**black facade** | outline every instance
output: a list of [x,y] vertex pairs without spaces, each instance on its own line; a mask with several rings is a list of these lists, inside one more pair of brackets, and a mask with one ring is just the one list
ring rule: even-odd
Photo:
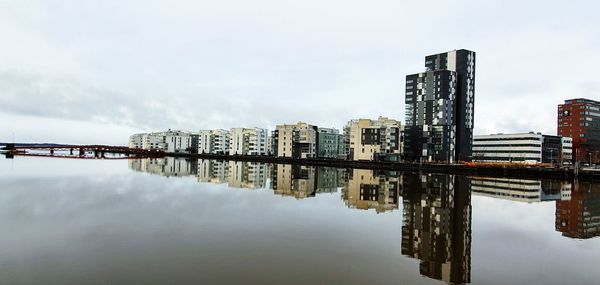
[[406,109],[405,144],[405,159],[412,161],[471,161],[472,151],[474,104],[475,60],[475,52],[464,50],[458,50],[444,53],[426,56],[425,61],[426,72],[406,76],[406,90],[405,105]]

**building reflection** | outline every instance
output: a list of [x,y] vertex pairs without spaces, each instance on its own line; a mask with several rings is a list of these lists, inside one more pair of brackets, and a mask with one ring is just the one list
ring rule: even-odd
[[436,174],[419,175],[377,170],[355,169],[342,169],[283,164],[276,165],[239,161],[193,160],[182,158],[167,157],[163,158],[132,159],[127,162],[132,170],[170,177],[196,176],[199,183],[225,184],[229,187],[251,189],[272,188],[274,194],[302,199],[316,196],[321,193],[335,193],[342,187],[341,197],[348,208],[365,210],[374,209],[378,214],[399,209],[400,195],[403,200],[404,223],[402,237],[402,254],[421,260],[421,273],[426,276],[453,283],[464,283],[469,281],[471,224],[471,194],[510,201],[531,203],[556,201],[555,230],[570,238],[586,239],[600,236],[600,185],[596,183],[522,179],[478,177],[470,177]]
[[402,193],[403,203],[402,254],[420,260],[420,273],[425,276],[452,284],[462,284],[470,282],[471,255],[471,217],[470,182],[468,178],[459,176],[430,174],[426,175],[407,174],[403,175],[403,189]]
[[300,165],[278,164],[273,167],[272,178],[272,185],[275,195],[290,196],[298,199],[302,199],[310,197],[315,197],[316,194],[323,193],[335,193],[344,182],[345,172],[343,169],[339,169],[324,167],[316,167]]
[[584,182],[574,182],[570,200],[564,200],[556,201],[555,224],[555,230],[561,232],[563,236],[571,238],[586,239],[600,236],[600,187],[598,183]]
[[196,164],[191,160],[181,158],[167,157],[162,158],[156,158],[138,159],[128,160],[129,168],[135,171],[149,173],[168,177],[175,176],[191,176],[196,174],[197,170]]
[[267,179],[267,175],[269,167],[268,165],[254,162],[232,161],[198,160],[198,172],[197,174],[198,182],[205,183],[214,183],[218,184],[223,183],[227,183],[229,187],[236,188],[257,189],[266,187]]
[[273,169],[272,182],[274,194],[284,196],[291,196],[297,199],[301,199],[309,197],[314,197],[316,188],[315,179],[315,168],[306,166],[283,164],[278,164]]
[[569,200],[571,196],[572,183],[564,181],[544,180],[516,179],[506,178],[471,177],[471,190],[474,195],[510,200],[520,202],[540,202],[562,200]]
[[378,213],[395,210],[399,208],[399,198],[400,186],[402,182],[402,176],[398,175],[397,173],[363,169],[352,169],[348,171],[348,176],[346,185],[342,191],[342,198],[348,207],[364,210],[373,209]]

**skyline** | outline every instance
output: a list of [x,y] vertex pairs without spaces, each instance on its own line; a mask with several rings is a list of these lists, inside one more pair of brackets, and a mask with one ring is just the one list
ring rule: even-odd
[[[39,1],[23,3],[0,3],[0,36],[7,44],[0,47],[0,75],[0,141],[11,142],[13,132],[17,142],[99,143],[123,145],[131,133],[172,129],[190,130],[241,127],[262,127],[272,130],[276,124],[302,122],[341,129],[349,119],[384,116],[404,122],[404,77],[424,68],[422,56],[462,48],[476,51],[478,55],[474,134],[533,131],[556,135],[556,106],[569,98],[600,99],[600,81],[594,75],[600,59],[593,56],[600,39],[595,29],[597,22],[592,12],[597,4],[563,5],[538,1],[525,3],[515,1],[434,3],[439,9],[427,9],[432,3],[401,4],[386,0],[370,6],[340,1],[329,5],[313,2],[299,4],[267,1],[252,5],[245,3],[176,3],[168,9],[161,9],[155,2],[110,4],[73,2],[60,5]],[[415,11],[427,11],[429,20],[422,20]]]

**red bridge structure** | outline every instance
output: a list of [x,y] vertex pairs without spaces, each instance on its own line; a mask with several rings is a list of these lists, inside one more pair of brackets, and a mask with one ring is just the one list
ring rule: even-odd
[[[31,145],[21,145],[7,144],[4,150],[10,155],[45,157],[74,158],[79,159],[124,159],[146,157],[160,157],[165,156],[165,152],[160,150],[151,150],[135,148],[131,148],[124,146],[90,145],[57,145],[53,144]],[[119,154],[122,156],[115,156],[115,154]]]

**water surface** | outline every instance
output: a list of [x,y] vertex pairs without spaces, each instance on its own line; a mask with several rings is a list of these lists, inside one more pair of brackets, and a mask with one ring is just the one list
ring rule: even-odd
[[0,284],[445,284],[599,284],[600,276],[597,266],[600,256],[600,187],[593,183],[480,178],[450,175],[418,174],[351,169],[316,168],[303,166],[174,159],[114,160],[84,160],[16,157],[0,160],[0,227],[4,230],[0,238]]

